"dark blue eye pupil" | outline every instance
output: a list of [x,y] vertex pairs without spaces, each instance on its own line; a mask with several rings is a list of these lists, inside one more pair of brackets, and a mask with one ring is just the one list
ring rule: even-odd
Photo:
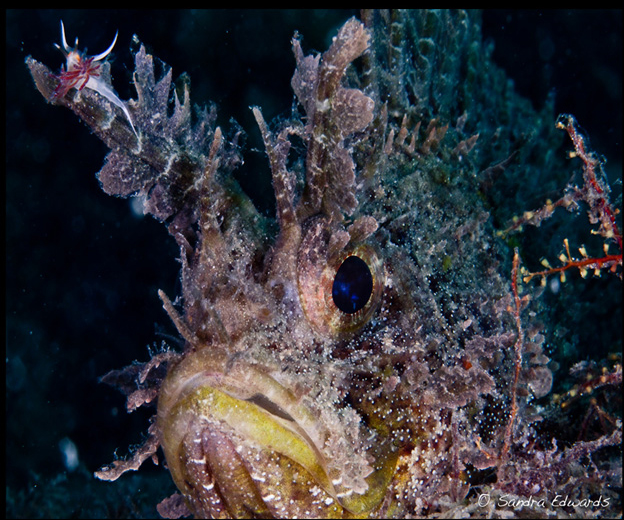
[[335,276],[332,289],[332,297],[335,304],[342,312],[352,314],[362,309],[368,301],[372,293],[373,287],[373,280],[371,272],[367,264],[359,257],[353,255],[346,258],[339,268]]

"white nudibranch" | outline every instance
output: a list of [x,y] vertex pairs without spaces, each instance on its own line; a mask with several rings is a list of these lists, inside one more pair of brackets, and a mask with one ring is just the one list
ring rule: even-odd
[[76,38],[73,48],[68,45],[65,34],[64,25],[61,20],[61,31],[62,45],[54,44],[64,55],[66,59],[66,66],[62,68],[59,78],[59,84],[54,93],[54,98],[63,97],[72,88],[79,90],[87,88],[95,91],[122,110],[127,118],[134,133],[139,138],[126,105],[117,95],[110,84],[105,81],[100,75],[101,63],[96,63],[107,57],[111,52],[117,40],[118,31],[113,41],[106,51],[94,56],[87,56],[85,52],[77,50],[78,38]]

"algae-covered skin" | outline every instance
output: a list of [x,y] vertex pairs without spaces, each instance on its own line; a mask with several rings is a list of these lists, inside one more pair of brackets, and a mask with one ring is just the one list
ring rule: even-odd
[[[158,403],[145,443],[124,460],[117,460],[95,474],[102,480],[115,480],[161,450],[179,493],[162,501],[158,511],[167,516],[383,517],[497,513],[496,505],[477,501],[478,493],[549,500],[554,483],[575,497],[594,492],[595,479],[576,477],[582,456],[619,441],[618,431],[592,445],[580,443],[566,452],[539,440],[534,425],[542,418],[535,401],[550,394],[552,375],[539,323],[527,316],[521,332],[516,319],[522,309],[512,306],[511,249],[496,233],[492,216],[502,199],[493,186],[498,175],[518,161],[526,178],[555,166],[552,150],[558,141],[551,112],[536,113],[528,102],[516,96],[503,73],[494,67],[480,45],[479,15],[465,11],[367,12],[344,23],[323,54],[311,53],[297,34],[291,42],[296,64],[291,83],[296,103],[290,116],[266,122],[261,105],[251,108],[270,166],[276,203],[275,218],[260,213],[232,175],[244,159],[241,129],[221,129],[214,111],[192,109],[188,78],[181,79],[173,92],[171,68],[154,66],[155,58],[136,40],[134,83],[137,98],[127,101],[127,114],[89,88],[52,99],[59,79],[45,66],[31,58],[26,60],[37,87],[46,99],[73,110],[111,150],[98,178],[105,193],[141,198],[145,211],[164,223],[178,245],[181,268],[180,294],[159,295],[185,346],[156,351],[149,361],[111,372],[104,379],[128,394],[128,410]],[[512,397],[521,406],[517,416],[510,413]],[[518,348],[525,355],[522,365],[515,365]],[[109,81],[106,63],[100,73]]]

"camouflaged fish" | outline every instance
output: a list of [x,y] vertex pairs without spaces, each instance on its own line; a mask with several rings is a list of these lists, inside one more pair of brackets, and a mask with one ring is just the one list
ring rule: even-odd
[[298,112],[273,124],[264,120],[261,107],[252,107],[266,151],[276,198],[275,221],[260,214],[231,174],[243,157],[235,131],[228,139],[210,110],[192,112],[188,84],[183,81],[173,91],[171,68],[156,78],[153,58],[142,45],[135,55],[135,99],[122,102],[114,92],[106,61],[66,78],[71,66],[59,76],[31,57],[26,60],[40,93],[49,101],[73,110],[111,150],[98,177],[106,194],[144,198],[144,210],[166,225],[180,248],[181,295],[159,294],[184,343],[183,350],[165,349],[147,362],[109,373],[104,379],[128,394],[128,409],[158,405],[146,442],[125,460],[117,460],[95,473],[99,479],[114,480],[161,451],[179,492],[157,506],[163,516],[320,518],[492,514],[494,505],[477,502],[475,492],[540,497],[555,485],[553,472],[541,471],[537,462],[565,466],[566,450],[547,452],[534,444],[531,424],[540,418],[530,401],[550,393],[552,377],[537,326],[525,323],[522,365],[517,377],[518,411],[510,422],[516,345],[519,333],[512,308],[511,251],[495,234],[488,208],[488,186],[520,150],[545,158],[549,139],[530,141],[525,129],[555,126],[514,94],[502,72],[492,66],[480,43],[479,15],[469,12],[367,12],[346,22],[323,54],[306,54],[297,35],[291,40],[296,64],[291,83]]

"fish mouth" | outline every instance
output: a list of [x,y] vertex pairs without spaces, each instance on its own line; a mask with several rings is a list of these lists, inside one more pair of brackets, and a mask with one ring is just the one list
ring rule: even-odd
[[332,434],[325,421],[290,390],[260,366],[239,361],[229,367],[225,353],[211,347],[202,349],[188,356],[171,369],[161,389],[157,419],[158,431],[169,469],[175,482],[195,514],[224,515],[235,517],[264,516],[280,516],[280,510],[288,504],[290,514],[293,499],[302,516],[311,512],[324,517],[349,513],[357,515],[367,514],[378,506],[384,497],[395,470],[398,453],[389,440],[380,439],[366,447],[361,459],[372,461],[361,469],[360,485],[355,485],[328,456],[325,446]]

